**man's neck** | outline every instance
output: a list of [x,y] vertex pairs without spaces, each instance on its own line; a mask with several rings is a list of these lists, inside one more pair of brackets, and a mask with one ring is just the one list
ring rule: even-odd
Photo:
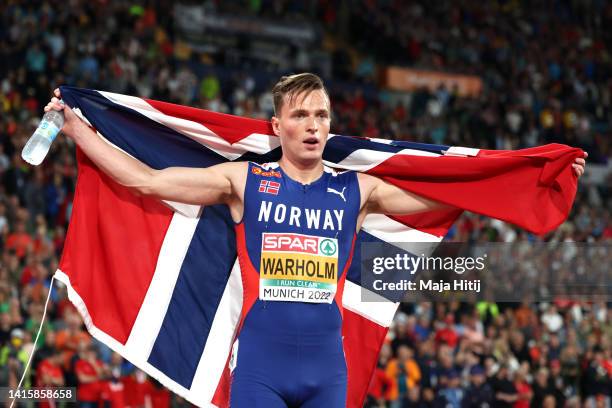
[[314,162],[311,164],[305,164],[294,162],[284,156],[279,160],[279,164],[282,169],[290,178],[303,184],[309,184],[320,178],[323,173],[324,169],[322,161]]

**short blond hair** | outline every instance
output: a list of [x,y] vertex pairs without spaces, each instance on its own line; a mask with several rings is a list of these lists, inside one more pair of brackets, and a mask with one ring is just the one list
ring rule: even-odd
[[295,97],[303,93],[305,97],[313,91],[318,90],[323,90],[329,101],[329,95],[325,87],[321,78],[315,74],[309,73],[300,73],[281,77],[279,81],[273,87],[272,91],[274,106],[274,111],[275,115],[279,115],[285,100],[285,96],[289,97],[288,103],[292,103]]

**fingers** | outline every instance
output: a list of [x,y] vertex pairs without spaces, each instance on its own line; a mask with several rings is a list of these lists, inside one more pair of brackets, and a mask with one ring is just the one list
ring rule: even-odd
[[572,166],[574,169],[575,174],[579,177],[583,175],[581,174],[584,174],[584,167],[583,165],[575,164],[576,163],[572,164]]
[[572,166],[577,177],[581,177],[584,174],[585,170],[586,161],[585,158],[588,157],[588,153],[584,152],[584,154],[583,158],[576,158]]
[[59,111],[64,109],[64,107],[57,98],[53,97],[49,103],[44,107],[44,111],[47,112],[51,110],[51,109]]
[[53,96],[48,104],[44,107],[44,111],[47,112],[53,109],[54,110],[59,111],[64,109],[64,106],[62,101],[61,100],[61,92],[59,88],[57,88],[53,90]]
[[64,106],[62,101],[61,100],[61,93],[59,88],[55,88],[53,92],[53,96],[48,104],[44,107],[44,111],[47,112],[51,110],[52,109],[59,111],[59,110],[63,110]]

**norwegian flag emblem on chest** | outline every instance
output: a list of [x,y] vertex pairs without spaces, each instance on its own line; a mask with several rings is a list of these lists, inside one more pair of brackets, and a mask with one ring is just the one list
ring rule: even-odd
[[267,193],[275,195],[279,195],[278,194],[280,188],[280,184],[281,183],[267,180],[261,180],[259,187],[259,192]]

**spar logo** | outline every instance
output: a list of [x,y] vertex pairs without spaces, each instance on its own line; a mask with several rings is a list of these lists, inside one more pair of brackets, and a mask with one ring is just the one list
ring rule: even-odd
[[262,251],[287,252],[293,252],[306,253],[316,255],[318,255],[319,238],[316,237],[298,234],[288,234],[264,233],[262,241]]
[[334,240],[328,239],[322,239],[319,245],[319,248],[322,254],[328,256],[332,256],[336,254],[337,250],[337,246]]
[[264,233],[262,239],[262,251],[279,252],[290,252],[315,255],[322,256],[333,257],[337,256],[337,241],[334,239],[307,235],[286,233]]

